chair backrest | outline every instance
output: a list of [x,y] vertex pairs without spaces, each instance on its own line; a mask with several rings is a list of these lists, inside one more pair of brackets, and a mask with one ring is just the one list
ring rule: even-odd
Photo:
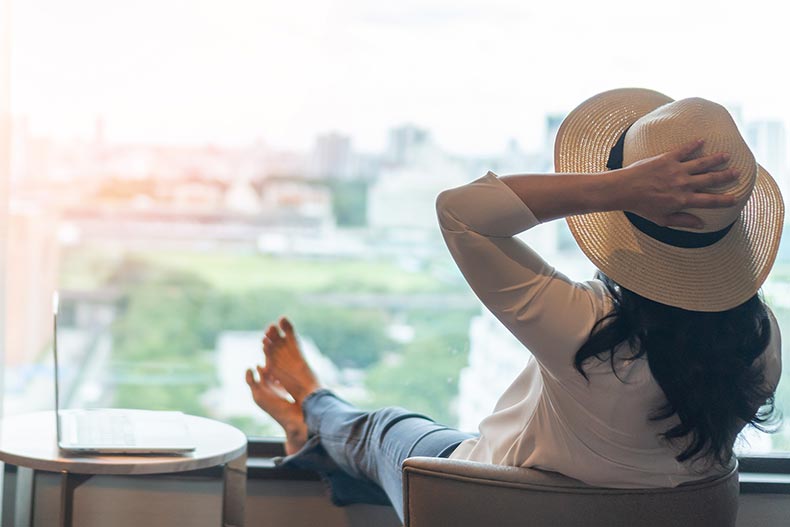
[[623,526],[654,527],[679,526],[710,527],[734,527],[737,515],[739,487],[736,461],[727,474],[672,488],[634,489],[596,488],[556,473],[524,468],[492,465],[460,460],[415,457],[405,460],[403,467],[405,527],[470,526],[577,527],[616,527]]

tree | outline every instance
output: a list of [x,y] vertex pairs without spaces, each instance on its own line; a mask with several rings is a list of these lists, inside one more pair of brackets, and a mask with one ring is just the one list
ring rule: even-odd
[[330,188],[332,199],[332,211],[338,225],[349,227],[358,227],[367,225],[367,200],[368,184],[364,181],[359,180],[343,181],[339,181],[335,180],[330,183]]
[[353,308],[339,308],[335,306],[300,305],[291,318],[295,325],[301,333],[312,338],[321,351],[340,367],[366,368],[378,361],[381,356],[391,349],[394,344],[386,332],[389,317],[384,310]]
[[460,372],[467,362],[467,350],[448,347],[445,340],[435,336],[413,340],[395,360],[381,362],[371,370],[366,380],[366,384],[372,397],[367,406],[378,407],[392,405],[401,406],[426,415],[443,424],[454,426],[458,420],[452,405],[458,394],[458,380]]
[[[114,402],[117,406],[156,409],[178,409],[197,414],[206,414],[200,403],[200,395],[216,384],[212,363],[207,351],[213,348],[204,346],[206,338],[199,329],[203,311],[213,300],[211,290],[206,284],[189,273],[167,271],[136,261],[133,274],[118,272],[113,275],[125,292],[120,315],[112,326],[113,345],[112,352],[112,379]],[[119,269],[129,269],[127,264]]]

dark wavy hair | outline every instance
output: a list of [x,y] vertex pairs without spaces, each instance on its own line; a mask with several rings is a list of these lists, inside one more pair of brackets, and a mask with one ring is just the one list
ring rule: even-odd
[[[680,422],[660,435],[671,442],[686,438],[685,448],[675,457],[680,462],[701,458],[724,466],[732,459],[734,442],[739,431],[747,424],[766,432],[773,432],[778,421],[772,392],[767,389],[763,373],[755,361],[765,350],[770,340],[771,330],[766,306],[757,294],[739,306],[723,312],[702,312],[686,310],[652,301],[620,286],[600,271],[597,276],[605,284],[613,299],[613,310],[596,323],[588,340],[575,354],[574,367],[589,381],[582,364],[592,357],[609,362],[616,376],[615,354],[625,355],[621,359],[635,359],[646,356],[652,374],[665,394],[667,402],[646,417],[652,421],[660,421],[677,414]],[[627,340],[629,347],[614,348]]]

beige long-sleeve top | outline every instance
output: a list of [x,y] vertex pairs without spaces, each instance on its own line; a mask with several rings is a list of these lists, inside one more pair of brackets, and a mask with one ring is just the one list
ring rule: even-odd
[[[437,211],[443,237],[462,274],[483,303],[531,353],[525,353],[525,368],[499,399],[492,414],[479,423],[479,437],[463,442],[450,457],[511,466],[532,467],[555,471],[595,486],[626,488],[669,487],[711,475],[699,466],[675,461],[678,451],[658,436],[677,422],[677,416],[661,421],[648,421],[648,416],[666,402],[665,395],[653,377],[645,359],[618,361],[619,380],[612,372],[609,362],[587,361],[584,368],[590,380],[589,385],[573,366],[574,354],[587,339],[594,324],[612,309],[612,301],[604,285],[598,280],[575,282],[561,274],[515,236],[539,223],[534,214],[511,189],[491,173],[469,184],[442,192],[437,199]],[[771,314],[772,339],[762,358],[767,382],[776,387],[781,370],[780,331]]]

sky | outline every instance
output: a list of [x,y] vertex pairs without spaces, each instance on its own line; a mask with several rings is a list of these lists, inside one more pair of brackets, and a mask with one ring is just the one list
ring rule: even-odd
[[651,87],[674,98],[700,96],[743,109],[744,117],[790,120],[790,93],[783,57],[790,41],[779,0],[755,2],[666,0],[646,3],[621,0],[532,2],[496,0],[400,0],[396,3],[371,0],[308,1],[240,0],[12,0],[11,104],[15,114],[27,116],[34,133],[59,138],[91,137],[97,117],[101,116],[111,142],[247,144],[259,138],[277,148],[308,149],[317,134],[335,130],[352,136],[355,149],[373,151],[383,149],[389,127],[410,122],[429,129],[440,146],[461,154],[500,153],[512,137],[528,150],[540,147],[546,113],[566,112],[594,93],[623,86]]

